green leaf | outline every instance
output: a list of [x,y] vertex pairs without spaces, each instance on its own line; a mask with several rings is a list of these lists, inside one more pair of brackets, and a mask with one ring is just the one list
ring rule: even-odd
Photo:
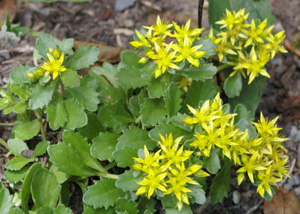
[[161,96],[165,96],[167,90],[169,86],[169,84],[171,80],[172,75],[168,74],[170,73],[165,73],[165,74],[157,78],[153,78],[150,82],[147,88],[148,92],[150,98],[160,98]]
[[23,157],[15,157],[13,158],[6,163],[5,168],[9,170],[16,171],[20,170],[30,162],[31,162],[35,159],[32,158],[30,159]]
[[45,168],[39,168],[35,173],[32,178],[31,187],[33,201],[35,202],[35,206],[39,208],[40,207],[47,207],[52,208],[56,207],[56,205],[60,195],[61,186],[60,185],[57,181],[55,175],[47,169]]
[[108,62],[104,62],[102,65],[102,67],[96,66],[91,69],[94,72],[99,75],[103,75],[115,88],[116,86],[117,88],[118,84],[116,80],[116,77],[115,77],[117,73],[118,72],[116,67],[109,63]]
[[251,118],[254,118],[257,107],[260,102],[263,90],[264,85],[266,78],[262,76],[258,76],[260,77],[256,77],[254,81],[249,85],[248,84],[248,78],[243,78],[243,87],[239,97],[230,98],[229,97],[228,102],[233,109],[240,103],[244,105],[247,109],[247,110],[251,112]]
[[96,111],[100,102],[98,98],[99,93],[98,93],[92,89],[87,87],[80,87],[82,86],[74,88],[68,90],[71,94],[72,96],[83,108],[93,112]]
[[68,114],[67,112],[62,98],[58,97],[58,99],[53,100],[47,107],[45,111],[45,112],[47,115],[47,120],[49,123],[51,129],[53,130],[57,130],[62,127],[64,127],[65,123],[68,122]]
[[204,159],[203,167],[207,169],[211,174],[216,174],[219,170],[221,167],[220,161],[219,157],[217,153],[214,149],[212,149],[209,157],[208,157]]
[[64,101],[65,108],[68,114],[68,120],[65,127],[70,129],[73,130],[76,128],[80,128],[86,125],[88,121],[87,115],[86,114],[82,108],[82,107],[77,104],[73,99],[69,99]]
[[40,156],[46,153],[47,149],[47,148],[50,144],[50,142],[48,141],[41,141],[41,142],[37,144],[35,148],[32,157],[33,155],[33,158]]
[[125,100],[125,93],[123,89],[121,88],[117,88],[110,86],[109,86],[104,89],[100,91],[100,99],[101,103],[113,105],[114,103],[119,102],[117,101],[124,102]]
[[242,88],[242,78],[240,74],[239,73],[235,75],[227,77],[224,83],[224,90],[227,96],[230,98],[236,97],[240,95]]
[[195,203],[200,204],[200,205],[205,203],[206,199],[205,192],[202,187],[201,185],[191,185],[187,188],[189,189],[193,192],[188,193],[188,194],[193,196],[193,198],[189,200],[191,200],[191,202]]
[[167,113],[167,111],[164,104],[164,100],[162,99],[152,99],[146,98],[143,104],[142,103],[141,112],[142,118],[141,120],[144,126],[153,126],[162,121],[165,117]]
[[134,176],[134,170],[126,170],[123,174],[119,175],[118,179],[116,182],[116,186],[124,191],[136,191],[140,186],[140,185],[136,183],[144,179],[144,177],[142,173],[141,172],[138,176]]
[[77,87],[80,85],[80,77],[77,73],[76,71],[69,69],[65,71],[60,74],[60,77],[64,86],[72,88]]
[[149,133],[150,138],[156,142],[161,140],[160,139],[159,133],[160,134],[165,137],[165,136],[170,134],[171,132],[174,140],[175,139],[181,136],[184,136],[183,142],[192,135],[191,134],[191,133],[177,127],[171,124],[161,124],[154,127]]
[[249,136],[250,140],[252,137],[252,139],[256,139],[257,134],[255,126],[252,124],[247,120],[243,118],[242,119],[241,118],[237,124],[236,123],[236,128],[238,128],[242,131],[246,131],[244,130],[248,129]]
[[73,214],[72,210],[68,208],[64,205],[63,204],[59,204],[54,210],[53,214]]
[[26,111],[28,107],[28,103],[24,102],[21,102],[17,103],[17,104],[13,106],[13,112],[18,114],[21,113],[25,112]]
[[156,211],[155,207],[156,203],[156,200],[153,198],[148,199],[147,197],[141,197],[139,201],[138,202],[138,209],[140,214],[146,214],[155,213]]
[[36,120],[35,120],[28,122],[22,123],[16,126],[14,130],[16,138],[18,138],[24,140],[28,140],[32,138],[38,134],[40,130],[39,122],[37,118]]
[[18,67],[13,69],[9,76],[9,80],[10,84],[14,84],[23,85],[26,83],[28,83],[32,80],[26,76],[26,73],[33,72],[35,71],[36,67],[30,67],[27,65],[21,65]]
[[200,51],[204,51],[205,53],[204,58],[208,58],[215,55],[216,53],[215,54],[216,47],[215,43],[211,42],[211,39],[207,38],[208,39],[203,39],[203,38],[199,40],[198,40],[193,43],[193,45],[202,45],[200,44],[204,45],[200,48]]
[[251,112],[247,110],[247,108],[242,104],[237,104],[234,110],[234,113],[238,114],[235,117],[235,123],[238,123],[241,119],[245,119],[249,121],[253,120],[252,119],[251,116]]
[[48,207],[41,207],[37,209],[36,214],[53,214],[53,209],[52,209]]
[[24,214],[24,213],[20,208],[14,207],[16,208],[11,209],[8,214]]
[[207,80],[205,81],[193,81],[191,85],[188,90],[186,98],[183,103],[183,108],[184,112],[189,113],[189,111],[187,107],[187,105],[189,105],[193,107],[197,107],[200,106],[201,103],[209,99],[213,99],[220,90],[219,86],[215,84],[213,80]]
[[114,214],[115,212],[114,213],[114,208],[110,207],[108,209],[102,208],[95,209],[91,206],[85,205],[85,209],[83,213],[84,214],[101,214],[99,213],[104,214]]
[[123,104],[118,102],[113,105],[108,105],[101,108],[98,115],[101,119],[102,124],[104,127],[111,128],[118,128],[128,124],[134,122],[133,118],[132,117],[125,109],[123,105]]
[[129,127],[129,129],[123,131],[123,135],[118,139],[118,143],[116,147],[117,150],[124,148],[125,146],[137,149],[141,149],[145,147],[143,146],[146,145],[148,149],[152,150],[153,149],[156,147],[156,142],[152,141],[148,135],[148,131],[140,129],[140,128],[131,126],[133,127]]
[[72,49],[73,45],[74,39],[65,39],[62,41],[59,40],[55,38],[48,34],[40,33],[39,34],[36,45],[35,47],[40,55],[43,56],[44,59],[48,59],[47,55],[49,47],[53,48],[53,49],[57,48],[61,51],[65,53],[67,53]]
[[117,213],[124,214],[138,214],[137,206],[136,202],[128,199],[124,199],[122,198],[118,200],[115,206],[115,210]]
[[29,98],[30,92],[31,94],[31,90],[30,88],[26,88],[20,85],[14,84],[9,84],[8,86],[8,90],[10,89],[12,93],[13,93],[19,97],[21,101],[27,101]]
[[7,143],[8,145],[9,151],[10,153],[15,155],[16,156],[21,156],[21,152],[24,150],[28,150],[29,149],[26,143],[23,143],[25,142],[19,139],[9,139]]
[[29,104],[29,108],[33,110],[40,109],[38,108],[42,108],[47,105],[48,105],[52,98],[53,93],[58,83],[57,81],[53,82],[52,82],[43,86],[39,84],[37,84],[33,89],[32,87],[32,92],[30,96]]
[[209,22],[213,27],[215,29],[219,29],[221,25],[218,25],[214,23],[222,18],[224,18],[225,13],[225,9],[232,11],[232,10],[237,12],[239,10],[244,8],[246,9],[246,13],[250,12],[250,14],[248,18],[248,20],[256,19],[260,19],[262,21],[267,18],[268,20],[268,25],[272,25],[275,24],[276,20],[272,14],[269,0],[209,0],[209,5],[208,9],[209,17]]
[[0,213],[3,214],[7,214],[10,210],[13,204],[12,205],[12,200],[13,196],[11,194],[10,196],[9,190],[4,187],[1,181],[0,184]]
[[32,180],[33,175],[34,175],[37,170],[43,167],[43,164],[40,162],[36,162],[38,163],[34,163],[29,169],[25,177],[23,184],[22,183],[21,200],[22,209],[26,214],[30,213],[28,211],[28,203],[30,195],[30,191]]
[[192,214],[192,212],[190,208],[187,204],[183,203],[183,207],[181,211],[180,212],[176,206],[176,205],[178,201],[176,197],[172,195],[166,195],[161,199],[162,205],[164,209],[166,214]]
[[180,74],[186,77],[191,78],[194,80],[198,81],[199,80],[203,81],[207,79],[212,79],[213,75],[214,75],[217,73],[217,69],[212,63],[208,63],[206,64],[201,64],[199,67],[195,68],[185,68],[178,71],[178,74]]
[[169,86],[167,92],[165,99],[166,108],[169,116],[170,117],[176,114],[180,110],[181,106],[182,105],[180,105],[182,101],[181,96],[181,91],[176,85],[173,81]]
[[130,167],[134,164],[134,160],[133,157],[137,157],[138,155],[138,149],[125,146],[124,148],[117,150],[114,153],[113,151],[113,156],[116,162],[118,167],[123,167],[121,168]]
[[6,170],[4,173],[4,178],[10,182],[11,183],[16,183],[22,180],[25,176],[29,167],[23,167],[22,169],[18,171],[14,171]]
[[115,184],[116,180],[110,179],[103,179],[99,181],[94,185],[90,186],[89,185],[88,189],[84,195],[83,198],[84,203],[94,207],[95,209],[97,208],[104,207],[106,210],[109,206],[113,206],[119,198],[124,196],[124,192],[120,189],[115,186]]
[[84,45],[84,44],[79,48],[77,48],[73,55],[70,57],[67,63],[66,67],[73,70],[78,70],[89,67],[89,66],[93,64],[98,60],[98,56],[100,52],[99,49],[92,46],[91,45],[87,46]]
[[227,160],[225,164],[219,173],[215,176],[212,183],[210,187],[210,191],[209,196],[210,194],[210,200],[211,204],[222,203],[224,198],[228,196],[228,192],[230,191],[231,169],[231,163],[228,161]]
[[192,130],[192,126],[186,124],[183,120],[188,117],[190,116],[186,114],[177,113],[177,115],[172,116],[171,119],[171,123],[175,126],[181,129],[191,132]]
[[103,161],[104,160],[109,160],[110,162],[114,159],[112,154],[115,150],[118,142],[119,135],[107,132],[108,133],[100,133],[99,136],[93,139],[93,143],[91,147],[91,155],[96,158]]
[[88,138],[88,139],[92,139],[98,136],[99,133],[105,131],[104,127],[102,126],[100,118],[95,114],[91,112],[87,112],[88,122],[84,127],[76,129],[80,132],[81,136],[82,135]]
[[110,86],[109,82],[102,76],[97,74],[91,70],[89,70],[89,73],[81,78],[80,85],[84,87],[89,87],[95,90],[95,91],[99,91],[100,89],[104,89],[108,86]]
[[139,97],[137,94],[136,96],[132,96],[129,100],[128,107],[131,113],[136,117],[138,117],[140,114],[140,108]]
[[[52,165],[49,170],[53,173],[54,173],[58,182],[58,183],[62,184],[67,180],[69,179],[70,175],[66,174],[65,172],[59,171],[55,165]],[[61,187],[64,188],[64,187],[65,186]]]

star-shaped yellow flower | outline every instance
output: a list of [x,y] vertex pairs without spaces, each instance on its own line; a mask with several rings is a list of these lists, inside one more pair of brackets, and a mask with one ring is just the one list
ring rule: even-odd
[[52,74],[53,79],[56,79],[59,74],[60,73],[66,71],[67,69],[62,65],[64,60],[64,53],[61,53],[61,57],[60,55],[59,59],[55,59],[52,55],[48,53],[47,55],[49,60],[50,61],[46,62],[42,65],[41,66],[42,69],[46,71],[45,74],[48,75],[49,73],[53,73]]

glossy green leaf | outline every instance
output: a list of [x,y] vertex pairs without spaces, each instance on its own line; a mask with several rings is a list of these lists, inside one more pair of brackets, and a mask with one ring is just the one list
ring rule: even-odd
[[123,135],[118,139],[118,143],[116,147],[116,149],[121,149],[125,147],[125,146],[137,149],[141,149],[145,147],[143,146],[146,145],[148,149],[152,150],[152,149],[156,147],[156,142],[153,141],[148,135],[148,131],[140,129],[141,128],[135,127],[129,127],[129,129],[123,131]]
[[52,96],[56,87],[57,87],[58,82],[57,81],[49,84],[43,85],[38,84],[32,88],[32,92],[30,96],[29,104],[29,108],[33,110],[40,109],[38,108],[42,108],[47,105],[48,105],[52,98]]
[[102,208],[95,209],[91,206],[85,205],[85,209],[83,213],[84,214],[101,214],[99,213],[104,214],[114,214],[115,212],[114,213],[114,208],[110,207],[108,209]]
[[91,112],[87,112],[88,122],[86,125],[81,128],[79,128],[77,129],[82,136],[89,138],[87,139],[92,139],[98,136],[99,133],[105,131],[104,127],[102,126],[100,118],[95,114]]
[[144,126],[153,126],[165,119],[167,112],[164,101],[161,99],[152,99],[146,98],[143,104],[142,103],[141,112],[142,118],[141,120]]
[[172,116],[171,119],[171,123],[175,126],[181,129],[191,132],[192,130],[192,126],[186,124],[183,120],[188,117],[190,116],[186,114],[177,113],[177,115]]
[[152,197],[149,199],[146,197],[141,197],[139,201],[138,202],[138,209],[140,214],[146,214],[155,213],[156,211],[155,206],[157,201],[153,198]]
[[56,205],[60,195],[61,186],[60,185],[57,181],[55,175],[47,169],[45,168],[39,168],[35,173],[32,178],[31,187],[33,201],[35,202],[35,206],[39,208],[40,207],[47,207],[52,208],[56,207]]
[[[64,172],[58,170],[58,168],[54,165],[52,165],[49,170],[55,175],[58,182],[58,183],[63,184],[68,178],[69,180],[70,175]],[[63,186],[62,188],[64,188]]]
[[28,150],[28,148],[27,144],[23,141],[19,139],[9,139],[7,143],[8,145],[9,151],[10,153],[15,155],[16,156],[21,156],[21,152],[24,150]]
[[47,149],[47,148],[50,144],[50,142],[48,141],[41,141],[41,142],[37,144],[34,150],[33,154],[33,158],[40,156],[46,153]]
[[191,208],[190,208],[187,204],[183,203],[183,207],[181,211],[180,212],[176,206],[176,205],[178,201],[176,197],[172,195],[166,195],[161,199],[162,205],[164,209],[166,214],[192,214]]
[[212,79],[213,75],[214,75],[217,73],[217,69],[212,63],[208,63],[206,64],[201,64],[199,67],[195,68],[185,68],[178,71],[178,74],[180,74],[187,77],[197,81],[199,80],[203,81],[208,79]]
[[165,73],[165,74],[157,78],[153,78],[150,82],[147,88],[148,92],[150,98],[158,98],[166,95],[166,92],[169,86],[169,84],[171,80],[172,75],[168,73]]
[[68,114],[64,104],[63,99],[62,99],[58,97],[57,99],[52,101],[47,107],[45,111],[45,112],[47,115],[47,120],[49,123],[51,129],[53,130],[57,130],[65,125],[66,122],[68,122]]
[[250,138],[256,139],[257,134],[255,126],[252,124],[247,120],[243,118],[242,119],[241,118],[237,124],[236,123],[236,128],[238,128],[242,131],[246,131],[244,130],[248,129],[249,137]]
[[35,120],[28,122],[22,123],[16,126],[14,130],[16,138],[18,138],[24,140],[28,140],[32,138],[38,134],[40,130],[39,122],[37,118],[36,120]]
[[59,204],[53,211],[53,214],[73,214],[73,211],[69,208],[68,208],[64,205],[63,204]]
[[68,120],[65,126],[70,129],[74,130],[76,128],[80,128],[86,125],[87,123],[87,116],[82,107],[77,104],[73,99],[69,99],[64,101],[65,108],[68,114]]
[[74,88],[68,90],[71,94],[73,98],[77,101],[78,105],[79,103],[83,108],[93,112],[94,111],[96,111],[100,102],[98,98],[99,93],[98,93],[92,89],[87,87],[80,87],[82,86]]
[[113,151],[113,156],[116,162],[118,167],[123,167],[123,168],[127,167],[131,167],[134,163],[134,161],[133,157],[137,157],[138,155],[138,149],[136,148],[134,148],[126,146],[124,148],[117,150],[114,153]]
[[224,198],[228,196],[228,192],[230,191],[231,171],[231,163],[228,161],[227,161],[220,171],[214,178],[212,183],[210,187],[210,194],[209,192],[210,197],[210,201],[212,204],[221,203],[222,203]]
[[119,135],[107,132],[108,133],[100,133],[99,136],[93,139],[93,143],[91,147],[91,155],[96,158],[100,160],[109,160],[110,162],[114,159],[112,154],[115,150],[118,142]]
[[215,43],[211,42],[211,39],[208,38],[206,39],[201,38],[203,39],[198,40],[193,43],[193,45],[202,45],[200,44],[204,45],[200,48],[200,51],[204,51],[205,53],[204,58],[208,58],[215,55],[216,53],[215,54],[216,47]]
[[27,211],[29,210],[28,206],[28,202],[30,197],[31,189],[32,178],[36,171],[44,166],[43,165],[41,162],[37,162],[39,163],[34,163],[29,169],[25,177],[23,184],[22,183],[21,200],[22,209],[26,214],[30,213]]
[[212,149],[209,157],[207,157],[204,159],[203,166],[205,168],[212,174],[216,174],[219,170],[221,167],[220,161],[219,157],[217,153],[214,149]]
[[110,86],[109,86],[104,89],[100,91],[100,99],[101,103],[113,105],[114,103],[119,102],[117,101],[124,102],[125,100],[125,93],[123,89],[121,88],[117,88]]
[[190,132],[186,131],[175,126],[171,124],[161,124],[154,127],[149,133],[150,138],[156,142],[161,140],[160,139],[159,133],[160,134],[165,137],[165,136],[171,134],[172,132],[173,139],[175,139],[179,137],[184,136],[184,138],[182,141],[182,142],[192,135]]
[[116,180],[110,179],[103,179],[99,181],[94,185],[90,186],[89,185],[88,189],[84,195],[83,198],[84,203],[94,207],[95,209],[97,208],[104,207],[106,210],[109,206],[113,206],[115,204],[119,197],[123,197],[125,193],[120,189],[115,186],[115,184]]
[[14,207],[16,208],[11,209],[8,214],[24,214],[24,213],[20,208]]
[[20,170],[30,162],[31,162],[35,159],[32,158],[28,159],[30,158],[20,157],[15,157],[13,158],[6,163],[5,168],[9,170],[16,171]]
[[180,105],[182,101],[181,96],[181,90],[177,87],[175,83],[172,82],[169,86],[167,90],[166,96],[165,99],[165,103],[166,107],[169,117],[171,117],[176,114],[177,114],[180,109],[181,109],[181,105]]
[[238,114],[235,117],[235,123],[238,123],[241,119],[245,119],[249,121],[253,120],[252,119],[251,116],[251,112],[247,110],[247,108],[242,104],[237,104],[234,110],[234,113]]
[[227,77],[224,83],[224,90],[226,95],[230,98],[236,97],[240,95],[242,88],[242,77],[239,73],[235,75]]
[[115,210],[117,213],[124,214],[138,214],[138,211],[136,202],[131,200],[127,199],[120,198],[117,202],[115,206]]
[[116,80],[116,77],[115,77],[117,73],[118,72],[116,67],[111,64],[107,62],[104,62],[102,65],[102,67],[96,66],[92,68],[92,71],[99,75],[103,75],[115,88],[116,86],[117,88],[118,84]]
[[191,202],[199,204],[204,204],[206,200],[205,192],[202,187],[201,185],[191,185],[187,188],[191,190],[191,192],[187,194],[194,196],[193,197],[192,199],[190,199]]
[[124,191],[136,191],[140,186],[140,185],[136,183],[144,179],[144,177],[142,173],[135,177],[134,174],[134,170],[126,170],[123,174],[119,175],[118,179],[116,182],[116,186]]
[[79,48],[77,48],[73,55],[70,57],[66,65],[67,68],[74,70],[78,70],[89,67],[89,66],[93,64],[98,60],[98,56],[100,52],[99,49],[94,47],[90,45],[88,46],[83,45]]
[[33,67],[29,67],[28,65],[21,65],[18,67],[13,69],[9,76],[9,80],[10,84],[14,84],[23,85],[26,83],[28,83],[32,80],[26,76],[26,73],[32,72],[37,68]]
[[13,196],[11,195],[10,194],[8,189],[6,189],[2,183],[1,181],[0,183],[0,213],[3,214],[7,214],[10,210],[13,204],[12,203]]
[[6,170],[4,173],[4,178],[10,182],[11,183],[16,183],[22,180],[25,176],[29,168],[30,167],[23,167],[23,168],[17,171]]
[[77,87],[80,85],[80,77],[77,73],[77,72],[71,69],[67,69],[67,70],[61,73],[60,75],[60,79],[61,79],[64,86],[72,88]]

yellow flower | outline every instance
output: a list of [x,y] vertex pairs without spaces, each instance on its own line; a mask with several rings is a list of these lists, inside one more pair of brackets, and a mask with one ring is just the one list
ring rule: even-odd
[[171,36],[177,38],[177,40],[184,40],[186,36],[189,38],[196,38],[200,37],[201,32],[202,34],[203,29],[198,28],[191,30],[190,29],[190,24],[191,20],[189,19],[186,24],[185,26],[179,27],[174,21],[173,23],[174,29],[175,27],[175,33]]
[[226,11],[226,16],[222,19],[221,20],[216,22],[216,24],[222,25],[221,28],[226,28],[230,30],[234,28],[237,25],[243,26],[244,23],[247,19],[249,15],[249,13],[245,14],[245,9],[242,9],[237,12],[233,11],[233,13],[231,13],[227,8]]
[[176,83],[178,87],[179,88],[185,91],[186,93],[188,89],[188,88],[191,84],[192,83],[192,79],[191,78],[183,77],[180,81],[176,82]]
[[160,150],[155,153],[154,155],[148,151],[148,150],[145,144],[144,147],[144,157],[143,159],[139,158],[135,158],[133,159],[139,163],[134,164],[132,167],[137,170],[142,171],[147,173],[150,169],[154,167],[158,167],[160,166],[159,164],[160,154]]
[[164,48],[160,46],[155,42],[155,44],[154,42],[156,54],[154,51],[150,51],[147,53],[147,57],[148,57],[155,60],[153,61],[158,65],[158,69],[155,72],[155,78],[157,78],[162,74],[164,74],[168,67],[169,68],[179,69],[179,67],[175,64],[173,62],[174,57],[175,59],[176,51],[170,52],[171,49],[173,44],[171,43],[169,44]]
[[55,59],[52,55],[48,53],[47,55],[49,60],[50,61],[44,62],[44,64],[40,66],[42,69],[46,71],[46,75],[49,75],[47,74],[52,73],[53,77],[53,79],[56,79],[59,74],[60,73],[66,71],[67,69],[62,65],[64,60],[64,53],[61,53],[61,55],[59,59]]
[[271,184],[273,186],[277,186],[277,184],[275,184],[281,180],[273,176],[273,166],[269,166],[266,170],[258,174],[258,179],[259,177],[260,182],[258,186],[257,191],[261,196],[262,197],[264,197],[265,191],[271,196],[273,196],[271,188]]
[[[153,33],[154,36],[166,34],[165,35],[171,36],[171,32],[170,34],[169,29],[170,28],[174,25],[170,24],[166,23],[168,22],[163,23],[165,22],[161,21],[160,16],[158,16],[156,21],[156,25],[152,25]],[[145,27],[143,28],[149,29],[152,27],[143,26]]]
[[245,28],[243,31],[248,37],[248,39],[245,44],[245,47],[248,47],[250,45],[255,45],[254,41],[255,42],[260,43],[264,43],[263,38],[262,40],[262,35],[267,25],[267,19],[262,22],[263,23],[258,24],[258,26],[257,28],[254,20],[252,20],[250,29],[246,30]]
[[152,47],[152,46],[148,40],[147,38],[149,38],[150,36],[151,38],[151,29],[152,29],[151,27],[147,34],[147,37],[146,39],[140,32],[136,30],[136,33],[138,37],[140,40],[141,41],[136,41],[128,42],[135,48],[140,48],[144,46],[151,47]]
[[174,44],[172,48],[176,51],[179,55],[176,56],[176,60],[173,62],[180,62],[187,58],[188,62],[197,67],[200,65],[199,58],[201,58],[205,53],[204,51],[200,51],[197,49],[200,49],[203,45],[192,46],[193,44],[191,38],[190,40],[186,34],[183,41],[179,41],[179,43],[178,44]]
[[283,53],[287,53],[287,52],[283,46],[281,44],[285,37],[285,33],[286,32],[282,31],[273,36],[271,33],[266,39],[270,42],[269,43],[265,45],[265,48],[269,50],[271,53],[271,58],[273,59],[276,53],[279,52]]

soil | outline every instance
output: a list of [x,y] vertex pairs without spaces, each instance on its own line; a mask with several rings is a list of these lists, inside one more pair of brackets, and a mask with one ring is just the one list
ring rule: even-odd
[[[12,23],[18,23],[35,31],[49,33],[53,36],[59,38],[69,37],[79,40],[103,44],[126,49],[133,49],[127,42],[131,41],[135,29],[140,29],[145,25],[150,25],[154,23],[158,14],[166,21],[176,21],[183,24],[190,18],[192,19],[192,27],[197,27],[198,0],[183,1],[165,0],[138,0],[133,7],[118,12],[114,9],[116,0],[95,0],[90,2],[80,3],[62,2],[46,3],[32,2],[17,0],[17,11]],[[300,0],[271,0],[273,14],[278,19],[275,28],[278,31],[285,29],[291,52],[284,54],[279,54],[269,63],[268,68],[271,78],[267,80],[260,105],[257,112],[263,111],[264,115],[272,119],[279,115],[278,125],[283,128],[281,133],[290,138],[285,144],[289,156],[291,175],[294,179],[286,179],[282,185],[286,190],[294,190],[300,199],[300,188],[298,180],[300,172],[300,110],[300,53],[292,50],[299,50],[300,38]],[[230,193],[224,203],[206,207],[204,213],[227,213],[231,214],[238,213],[263,213],[263,206],[264,202],[257,194],[255,188],[248,183],[243,183],[240,187],[233,179]],[[25,35],[17,44],[8,46],[0,42],[0,82],[1,88],[6,88],[9,73],[20,64],[33,64],[32,56],[35,43],[35,39],[29,35]],[[14,114],[5,115],[1,112],[0,123],[0,137],[6,141],[10,138],[10,132],[15,118]],[[71,199],[73,213],[82,213],[81,191],[75,189],[76,194]],[[5,155],[7,151],[4,147],[0,146],[0,178],[5,182],[3,178],[4,164],[7,159]],[[204,2],[202,26],[208,29],[207,2]],[[233,197],[241,197],[236,205],[233,201]],[[5,0],[0,0],[0,7],[3,2]]]

